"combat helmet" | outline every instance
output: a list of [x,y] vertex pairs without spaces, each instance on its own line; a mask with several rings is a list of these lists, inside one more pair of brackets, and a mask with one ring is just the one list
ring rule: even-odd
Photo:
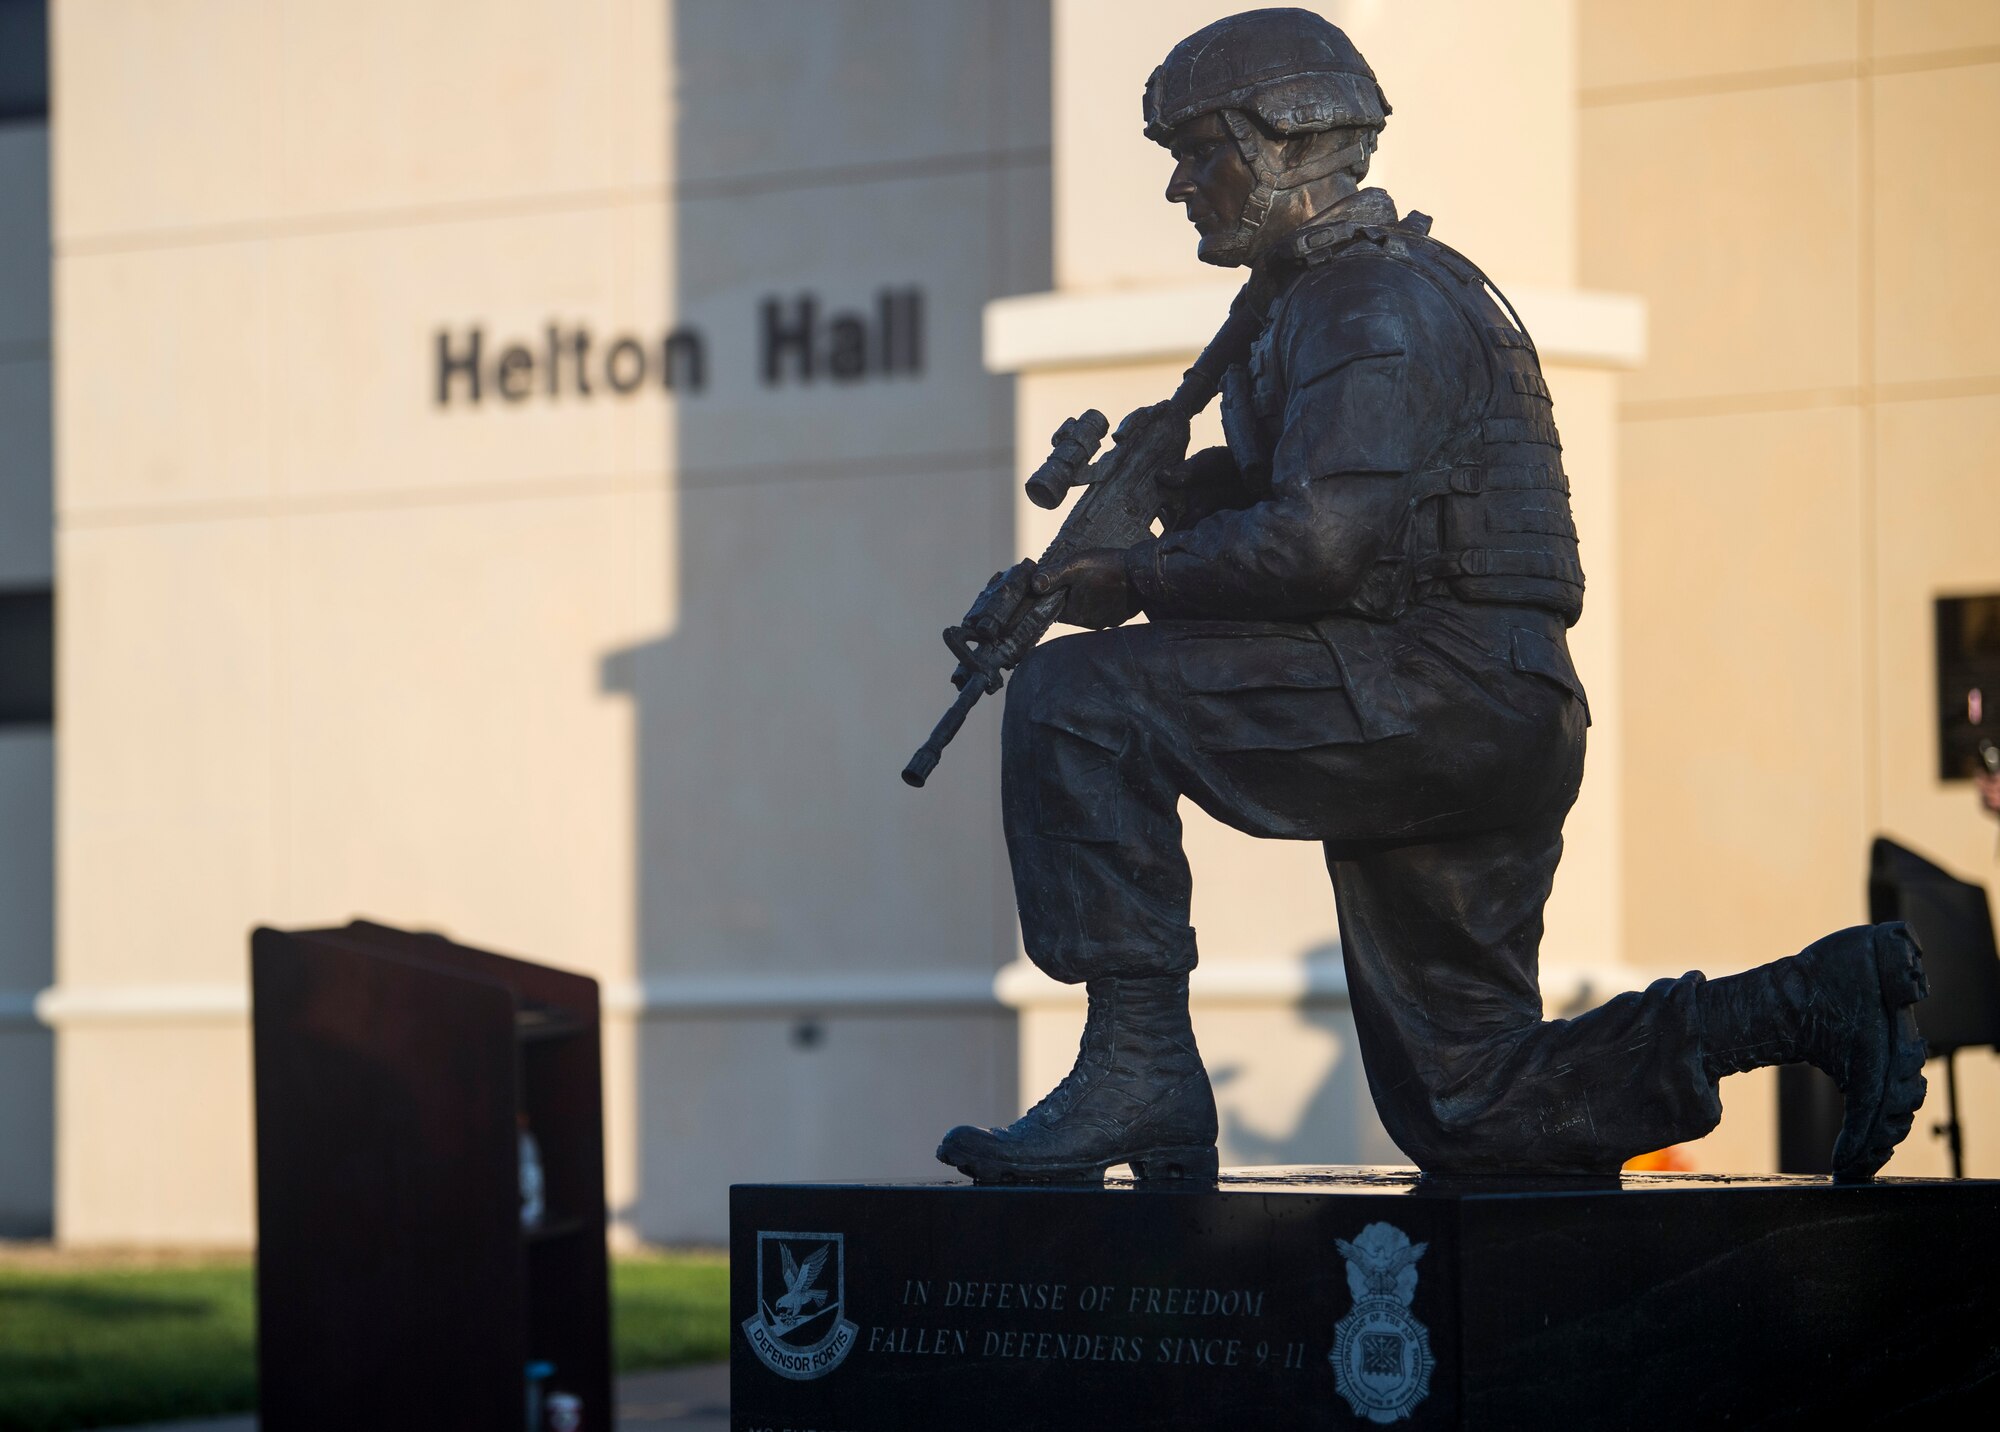
[[[1143,100],[1146,137],[1167,146],[1173,129],[1205,113],[1220,113],[1257,181],[1240,226],[1226,246],[1241,262],[1279,192],[1304,185],[1366,158],[1392,110],[1368,65],[1344,32],[1317,14],[1297,7],[1248,11],[1216,21],[1179,42],[1147,80]],[[1280,147],[1267,139],[1339,130],[1358,132],[1346,145],[1326,144],[1286,165]]]

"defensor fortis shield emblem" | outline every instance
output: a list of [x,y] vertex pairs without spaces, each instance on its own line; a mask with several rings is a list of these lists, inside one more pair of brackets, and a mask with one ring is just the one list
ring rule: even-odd
[[1409,1311],[1417,1283],[1416,1263],[1429,1244],[1412,1244],[1407,1236],[1387,1222],[1367,1225],[1353,1242],[1335,1239],[1345,1260],[1353,1307],[1336,1325],[1332,1361],[1338,1391],[1356,1415],[1384,1425],[1406,1417],[1427,1397],[1435,1364],[1426,1329]]
[[757,1358],[779,1375],[799,1381],[824,1377],[842,1362],[855,1344],[857,1326],[844,1318],[844,1235],[838,1233],[758,1232],[756,1283],[758,1310],[740,1326]]

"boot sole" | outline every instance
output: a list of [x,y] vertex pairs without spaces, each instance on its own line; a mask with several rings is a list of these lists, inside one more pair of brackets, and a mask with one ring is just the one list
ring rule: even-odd
[[1864,1103],[1858,1090],[1849,1096],[1847,1116],[1835,1149],[1834,1180],[1839,1183],[1870,1182],[1911,1129],[1915,1113],[1924,1101],[1928,1084],[1921,1070],[1928,1052],[1911,1007],[1929,994],[1919,946],[1901,921],[1876,927],[1873,950],[1886,1025],[1887,1054],[1882,1084],[1874,1099]]
[[958,1168],[977,1184],[1025,1185],[1101,1185],[1109,1168],[1129,1162],[1139,1183],[1215,1183],[1219,1175],[1219,1155],[1213,1146],[1169,1146],[1128,1153],[1089,1163],[1025,1165],[1001,1158],[969,1157],[960,1162],[947,1157],[941,1147],[938,1158]]

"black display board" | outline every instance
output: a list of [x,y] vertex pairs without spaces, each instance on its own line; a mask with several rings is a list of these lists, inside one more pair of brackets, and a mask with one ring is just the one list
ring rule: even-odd
[[[288,932],[260,928],[251,939],[257,1152],[260,1423],[265,1432],[373,1428],[519,1429],[526,1425],[531,1365],[544,1391],[581,1397],[585,1429],[612,1427],[598,992],[594,980],[421,935],[359,921],[340,929]],[[521,1129],[533,1133],[545,1184],[544,1211],[532,1227],[523,1225]]]
[[2000,1182],[1900,1180],[1849,1189],[1810,1179],[1637,1175],[1615,1182],[1437,1183],[1396,1172],[1285,1170],[1229,1175],[1218,1190],[972,1188],[968,1186],[743,1186],[732,1189],[732,1427],[850,1432],[1001,1429],[1618,1428],[1891,1424],[1908,1416],[1941,1427],[2000,1403]]

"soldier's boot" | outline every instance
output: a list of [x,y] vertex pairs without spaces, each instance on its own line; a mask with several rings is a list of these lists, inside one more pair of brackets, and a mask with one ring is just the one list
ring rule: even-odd
[[960,1126],[947,1133],[937,1152],[938,1159],[985,1183],[1063,1183],[1100,1181],[1108,1167],[1129,1162],[1139,1180],[1214,1180],[1217,1173],[1217,1114],[1211,1087],[1196,1046],[1189,1017],[1186,975],[1148,978],[1097,979],[1087,982],[1088,1012],[1077,1061],[1068,1075],[1018,1121],[1001,1129]]
[[1911,1007],[1928,993],[1919,948],[1904,924],[1896,922],[1845,929],[1818,940],[1799,954],[1740,974],[1707,981],[1698,987],[1705,1073],[1712,1079],[1766,1065],[1807,1062],[1833,1077],[1845,1097],[1845,1113],[1833,1154],[1833,1174],[1839,1182],[1864,1182],[1872,1178],[1908,1132],[1927,1089],[1922,1069],[1926,1051]]

